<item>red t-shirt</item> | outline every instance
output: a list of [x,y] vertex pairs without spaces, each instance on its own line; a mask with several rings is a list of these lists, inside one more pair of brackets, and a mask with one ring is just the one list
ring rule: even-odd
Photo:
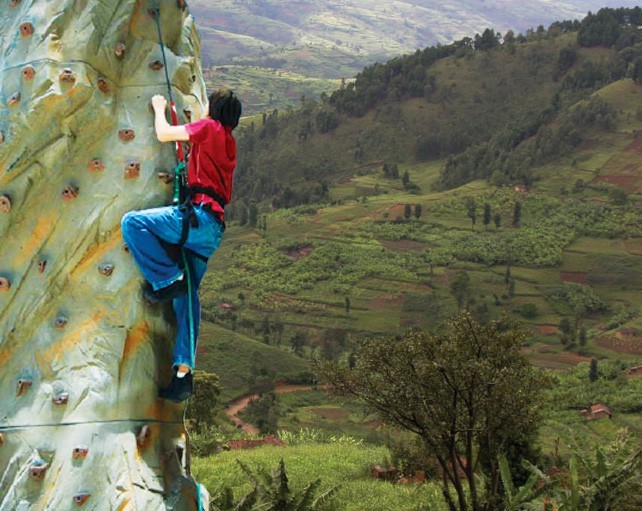
[[[191,146],[189,158],[187,178],[189,186],[210,187],[229,204],[232,195],[233,175],[236,163],[236,142],[232,135],[232,129],[224,126],[218,121],[208,118],[185,125],[190,138]],[[223,208],[213,199],[201,193],[194,196],[194,203],[210,204],[213,211],[219,212],[223,221]]]

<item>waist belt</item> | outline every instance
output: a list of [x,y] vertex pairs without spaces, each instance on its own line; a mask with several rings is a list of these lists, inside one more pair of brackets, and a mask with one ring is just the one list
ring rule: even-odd
[[[182,230],[179,245],[183,246],[188,238],[190,227],[199,228],[198,220],[195,214],[193,199],[197,194],[205,195],[209,197],[219,204],[223,210],[227,202],[225,199],[216,192],[213,188],[195,186],[186,188],[186,200],[178,207],[182,214]],[[219,223],[221,223],[223,229],[225,229],[225,224],[222,219],[220,213],[212,210],[210,204],[205,204],[204,209],[214,216]]]

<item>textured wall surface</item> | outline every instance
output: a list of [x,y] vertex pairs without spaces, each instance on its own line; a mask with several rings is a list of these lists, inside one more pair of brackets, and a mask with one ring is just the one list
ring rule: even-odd
[[[0,0],[0,511],[89,509],[126,510],[195,509],[195,484],[186,474],[186,439],[182,407],[156,399],[157,387],[168,383],[173,339],[171,311],[145,304],[140,293],[141,278],[122,241],[119,226],[122,215],[129,210],[167,204],[170,190],[158,177],[159,171],[170,171],[175,160],[173,146],[159,144],[154,135],[150,96],[166,91],[155,22],[149,11],[154,2],[138,0]],[[206,96],[200,69],[200,49],[192,18],[182,1],[160,0],[161,23],[168,50],[168,66],[182,123],[190,112],[199,119]]]

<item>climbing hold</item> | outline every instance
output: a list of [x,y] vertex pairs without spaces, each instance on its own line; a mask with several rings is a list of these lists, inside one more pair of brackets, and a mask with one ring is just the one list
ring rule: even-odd
[[141,166],[139,162],[132,161],[125,168],[125,179],[135,179],[139,177],[140,173],[140,168]]
[[192,113],[190,109],[184,109],[183,112],[188,122],[191,122],[192,117]]
[[115,268],[114,265],[110,264],[104,264],[99,267],[99,273],[103,275],[104,276],[108,277],[112,275]]
[[45,260],[40,260],[38,263],[38,269],[39,273],[44,273],[45,270],[47,265],[47,261]]
[[10,196],[6,195],[1,195],[0,198],[0,211],[4,212],[5,213],[9,213],[11,209],[11,201]]
[[0,132],[0,143],[1,145],[4,141],[4,133]]
[[16,92],[10,96],[7,102],[8,106],[13,106],[18,105],[21,99],[21,95],[20,92]]
[[174,179],[174,177],[171,173],[165,172],[158,172],[157,177],[161,180],[166,184],[170,184]]
[[59,76],[60,81],[63,82],[72,83],[72,84],[76,82],[76,75],[73,71],[73,70],[69,68],[65,68],[61,73]]
[[97,81],[97,86],[100,91],[104,93],[108,93],[110,89],[107,80],[103,77],[99,77]]
[[65,328],[68,322],[68,318],[64,316],[60,315],[62,316],[58,316],[55,320],[55,328],[57,329],[61,329]]
[[186,5],[186,4],[185,0],[177,0],[177,4],[180,9],[183,10],[185,9]]
[[90,493],[82,492],[84,493],[79,493],[75,495],[74,495],[73,499],[76,504],[80,507],[84,505],[87,502],[91,495]]
[[24,66],[21,71],[22,77],[24,81],[30,81],[34,78],[35,74],[35,69],[31,66]]
[[17,388],[16,397],[19,397],[23,395],[28,389],[28,388],[32,386],[32,382],[31,380],[23,379],[19,379],[17,383]]
[[128,142],[134,140],[135,138],[135,131],[132,129],[123,129],[119,130],[119,136],[120,140],[124,142]]
[[160,11],[156,8],[149,8],[147,12],[149,16],[153,18],[154,17],[156,16],[157,12],[159,12]]
[[45,474],[49,466],[47,463],[42,460],[36,460],[31,466],[29,470],[29,474],[32,479],[40,480],[44,479]]
[[52,402],[56,405],[67,405],[69,396],[68,392],[62,392],[52,397]]
[[8,279],[4,278],[0,278],[0,292],[6,292],[10,290],[11,286],[10,282]]
[[159,71],[163,69],[164,65],[163,64],[160,60],[157,60],[150,62],[148,66],[151,70],[155,71]]
[[20,25],[19,31],[20,29],[20,35],[23,37],[27,37],[31,36],[34,32],[34,28],[31,22],[25,22]]
[[1,448],[4,444],[4,436],[1,432],[0,434],[0,446]]
[[77,197],[80,189],[72,184],[68,184],[65,188],[62,193],[62,199],[66,201],[72,200],[76,198]]
[[105,167],[101,159],[95,158],[90,161],[88,165],[88,171],[91,172],[98,172],[103,171]]
[[138,449],[144,449],[148,445],[152,435],[152,431],[150,425],[144,425],[139,428],[136,437]]
[[21,0],[11,0],[10,2],[10,6],[13,7],[15,7],[20,4]]
[[117,43],[114,49],[115,56],[121,59],[125,56],[127,49],[126,45],[124,43],[120,42],[118,43]]
[[123,244],[122,249],[124,252],[129,253],[129,247],[125,244]]
[[81,445],[82,446],[75,447],[72,452],[72,455],[73,459],[81,460],[86,458],[88,454],[89,449],[87,446]]

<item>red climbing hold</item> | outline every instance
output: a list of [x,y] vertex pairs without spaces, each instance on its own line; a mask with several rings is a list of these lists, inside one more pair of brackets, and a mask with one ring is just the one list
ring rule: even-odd
[[157,60],[150,62],[148,66],[151,70],[155,71],[159,71],[163,69],[164,65],[163,64],[160,60]]
[[58,316],[55,320],[54,324],[56,329],[61,329],[65,328],[68,322],[68,318],[64,316]]
[[31,22],[25,22],[20,25],[20,33],[22,37],[27,37],[31,36],[34,32],[34,28]]
[[10,2],[10,6],[13,7],[15,7],[20,4],[21,0],[11,0]]
[[110,89],[107,80],[103,77],[99,77],[97,81],[97,86],[100,91],[104,93],[108,93]]
[[7,102],[8,106],[14,106],[20,103],[21,97],[21,96],[20,92],[16,92],[10,96]]
[[70,184],[65,187],[65,188],[62,193],[62,198],[63,200],[68,201],[75,199],[78,195],[79,191],[79,188],[71,184]]
[[86,446],[79,446],[75,448],[74,448],[72,452],[72,455],[73,459],[81,460],[86,458],[88,454],[89,448]]
[[103,275],[104,276],[108,277],[112,275],[115,268],[114,265],[108,264],[104,264],[99,267],[99,273]]
[[121,42],[120,42],[118,43],[117,43],[114,49],[115,56],[121,59],[126,55],[127,48],[125,44]]
[[35,69],[31,66],[24,66],[21,71],[22,77],[24,81],[30,81],[34,78],[35,74]]
[[44,273],[45,269],[46,271],[47,262],[46,260],[42,260],[38,262],[38,269],[39,273]]
[[138,431],[136,437],[138,449],[143,449],[147,447],[151,439],[152,433],[151,427],[148,425],[143,425]]
[[90,161],[88,165],[88,171],[91,172],[98,172],[103,171],[105,167],[101,159],[95,158]]
[[5,213],[9,213],[11,209],[11,201],[10,196],[6,195],[2,195],[1,197],[0,195],[0,211],[4,212]]
[[52,398],[52,402],[56,405],[66,405],[68,402],[69,396],[68,392],[63,392],[58,394]]
[[73,70],[69,68],[66,68],[60,73],[59,78],[61,82],[63,82],[72,83],[72,84],[76,82],[76,75],[73,71]]
[[130,162],[125,168],[125,179],[135,179],[139,177],[140,173],[140,168],[141,166],[139,162]]
[[76,504],[80,507],[84,505],[89,499],[91,495],[92,494],[84,492],[74,495],[73,499]]
[[38,460],[33,463],[29,470],[29,474],[31,478],[36,480],[40,480],[44,479],[45,474],[48,468],[48,464],[41,460]]
[[25,379],[19,379],[17,383],[17,388],[16,397],[19,397],[23,395],[28,389],[28,388],[32,386],[32,381]]
[[0,434],[0,446],[1,448],[4,444],[4,436],[1,432]]
[[134,140],[135,138],[135,131],[132,129],[123,129],[119,130],[119,136],[120,140],[124,142],[128,142]]
[[4,278],[0,278],[0,292],[6,292],[10,290],[11,286],[10,282],[8,279]]

